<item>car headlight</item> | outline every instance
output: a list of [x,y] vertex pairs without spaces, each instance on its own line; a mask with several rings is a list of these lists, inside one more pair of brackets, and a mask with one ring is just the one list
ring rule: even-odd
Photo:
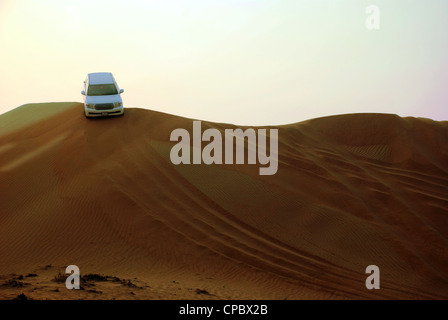
[[91,109],[95,109],[95,104],[86,104],[86,107]]
[[121,107],[122,106],[122,102],[118,102],[114,103],[114,108]]

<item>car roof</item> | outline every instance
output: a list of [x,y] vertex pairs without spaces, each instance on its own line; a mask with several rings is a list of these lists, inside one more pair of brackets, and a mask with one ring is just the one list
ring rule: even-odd
[[114,78],[111,72],[98,72],[96,73],[89,73],[88,76],[90,85],[91,84],[105,84],[114,83]]

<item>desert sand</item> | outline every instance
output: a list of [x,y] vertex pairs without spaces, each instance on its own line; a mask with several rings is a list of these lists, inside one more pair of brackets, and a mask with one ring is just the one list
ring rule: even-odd
[[[170,134],[176,128],[192,129],[192,119],[136,108],[127,108],[124,117],[85,120],[81,103],[48,103],[25,105],[0,116],[0,299],[23,297],[30,299],[448,299],[448,123],[419,118],[403,118],[389,114],[353,114],[327,117],[275,127],[279,130],[279,166],[276,175],[262,177],[258,173],[259,165],[172,165],[169,155],[171,147]],[[63,274],[67,265],[76,265],[80,268],[83,290],[66,290]],[[380,290],[367,290],[365,268],[376,264],[382,273]],[[235,125],[202,121],[202,127],[223,130]]]

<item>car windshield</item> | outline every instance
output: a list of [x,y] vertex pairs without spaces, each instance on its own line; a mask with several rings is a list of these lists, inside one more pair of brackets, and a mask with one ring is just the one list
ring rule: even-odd
[[118,94],[116,87],[114,84],[98,84],[96,85],[89,85],[88,91],[87,94],[89,96],[93,96],[110,95],[114,95]]

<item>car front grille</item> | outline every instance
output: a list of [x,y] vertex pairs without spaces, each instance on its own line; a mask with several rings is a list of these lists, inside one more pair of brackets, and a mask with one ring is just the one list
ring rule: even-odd
[[95,109],[98,110],[107,110],[112,109],[114,108],[114,104],[112,103],[107,103],[105,104],[95,104]]

